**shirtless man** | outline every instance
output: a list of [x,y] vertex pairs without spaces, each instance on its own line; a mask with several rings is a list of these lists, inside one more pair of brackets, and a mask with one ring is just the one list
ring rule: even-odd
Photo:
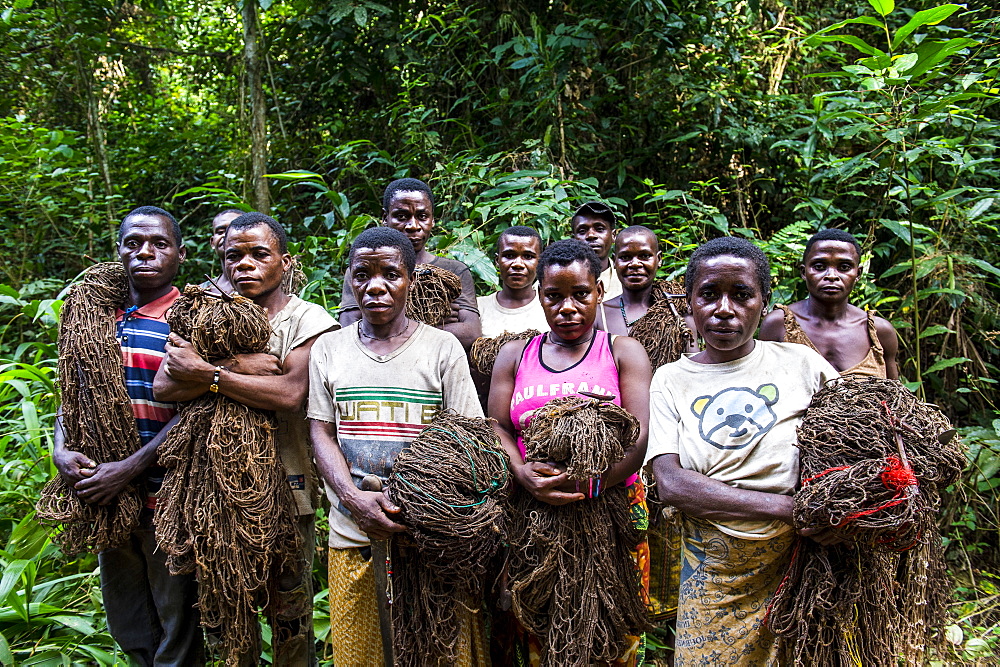
[[812,347],[831,363],[842,375],[864,375],[897,379],[899,375],[897,362],[898,342],[896,331],[888,321],[848,303],[850,294],[859,277],[861,249],[856,239],[844,230],[824,229],[809,238],[799,269],[810,296],[787,307],[779,305],[764,319],[759,336],[761,340],[802,343]]
[[632,324],[644,315],[652,304],[652,289],[661,258],[657,238],[651,230],[642,226],[631,226],[618,233],[614,245],[614,261],[610,264],[616,272],[624,290],[620,295],[606,300],[602,303],[598,318],[598,326],[612,334],[627,335]]

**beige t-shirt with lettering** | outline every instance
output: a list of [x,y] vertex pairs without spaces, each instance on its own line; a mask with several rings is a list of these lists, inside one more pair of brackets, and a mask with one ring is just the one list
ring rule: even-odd
[[[414,334],[391,354],[379,356],[363,345],[358,332],[359,322],[343,329],[323,335],[313,346],[310,357],[310,396],[307,414],[309,418],[336,424],[338,444],[350,468],[354,483],[359,489],[364,475],[375,474],[386,482],[397,454],[429,424],[439,409],[451,409],[468,417],[483,417],[464,350],[453,334],[420,323]],[[329,544],[331,548],[363,547],[369,544],[369,539],[329,488],[327,492],[331,503]]]
[[[276,412],[277,427],[275,437],[282,463],[285,468],[298,515],[312,514],[319,499],[318,477],[312,455],[304,408],[293,412]],[[322,306],[305,301],[296,296],[291,296],[289,302],[270,322],[272,330],[268,352],[283,362],[289,353],[309,340],[338,326],[337,321]]]
[[[650,391],[650,420],[646,464],[659,455],[678,454],[682,468],[695,471],[737,488],[786,495],[794,493],[799,481],[799,458],[796,430],[814,394],[829,380],[839,377],[837,371],[818,353],[800,344],[756,341],[753,351],[738,360],[717,364],[696,363],[689,355],[659,368],[654,375]],[[746,539],[768,539],[791,529],[789,525],[779,521],[726,521],[713,523],[726,534]]]

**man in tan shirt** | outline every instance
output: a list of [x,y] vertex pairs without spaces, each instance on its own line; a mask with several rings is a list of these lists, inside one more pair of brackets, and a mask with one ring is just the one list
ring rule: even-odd
[[275,411],[278,422],[276,440],[294,497],[303,544],[302,558],[296,567],[279,574],[278,591],[282,598],[273,640],[273,665],[316,665],[315,644],[312,629],[312,562],[315,549],[315,508],[319,497],[318,479],[312,458],[304,409],[308,388],[308,365],[310,350],[320,334],[339,328],[334,318],[320,306],[284,293],[281,288],[282,275],[292,266],[284,230],[274,219],[259,213],[247,213],[231,222],[225,238],[224,270],[237,292],[267,310],[272,329],[269,354],[240,355],[231,366],[219,369],[195,353],[190,343],[173,334],[169,337],[164,358],[153,386],[158,399],[168,401],[186,401],[203,395],[215,380],[219,392],[250,407]]

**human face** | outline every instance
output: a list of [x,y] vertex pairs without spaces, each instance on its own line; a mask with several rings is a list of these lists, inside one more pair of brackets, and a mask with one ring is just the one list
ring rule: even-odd
[[615,230],[607,221],[602,218],[583,213],[573,218],[572,223],[572,236],[577,239],[589,245],[603,262],[608,258],[615,239]]
[[172,223],[168,219],[155,215],[136,215],[128,218],[123,224],[122,237],[118,245],[118,254],[126,271],[131,287],[137,291],[146,293],[159,291],[169,287],[176,276],[180,262],[186,257],[186,249],[178,244],[174,234]]
[[434,226],[434,220],[433,207],[427,194],[422,192],[397,192],[390,202],[389,209],[383,214],[383,224],[403,232],[410,240],[413,245],[415,252],[419,254],[424,248]]
[[859,276],[859,259],[857,251],[853,244],[844,241],[822,240],[814,243],[810,248],[804,262],[800,264],[800,275],[805,280],[810,297],[822,302],[831,303],[843,302],[847,300]]
[[535,282],[541,247],[540,239],[534,237],[504,236],[500,238],[498,253],[496,259],[501,281],[507,287],[513,290],[529,287]]
[[211,246],[215,251],[220,259],[224,262],[225,249],[224,243],[226,232],[231,222],[241,215],[238,213],[230,212],[228,213],[222,213],[218,215],[213,219],[212,226]]
[[614,265],[624,289],[635,291],[643,290],[650,286],[655,278],[660,264],[660,254],[658,250],[656,238],[650,234],[640,233],[630,233],[626,236],[619,234],[615,245],[616,249]]
[[402,252],[396,247],[382,247],[374,249],[358,248],[355,252],[350,265],[351,273],[351,285],[356,301],[360,306],[362,317],[371,326],[384,326],[392,323],[404,315],[407,295],[413,276],[404,263]]
[[591,273],[586,263],[582,261],[575,261],[566,266],[551,265],[546,268],[545,274],[540,284],[541,304],[551,331],[564,341],[573,341],[585,336],[593,329],[598,307],[604,293],[603,286]]
[[291,258],[289,254],[280,252],[279,243],[271,229],[265,223],[253,227],[237,230],[227,234],[225,239],[224,270],[239,294],[256,302],[265,298],[280,288],[283,275],[290,268]]
[[696,327],[706,343],[705,355],[711,364],[738,359],[750,353],[754,346],[753,336],[760,322],[765,305],[760,285],[752,262],[746,259],[730,256],[716,256],[703,261],[698,268],[691,295],[690,304]]

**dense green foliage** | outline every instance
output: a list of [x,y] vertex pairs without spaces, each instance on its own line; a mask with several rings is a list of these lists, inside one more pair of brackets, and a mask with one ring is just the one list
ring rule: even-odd
[[[311,278],[303,293],[332,308],[337,304],[347,246],[380,212],[380,192],[389,179],[406,175],[428,179],[438,199],[437,249],[469,263],[484,290],[497,283],[489,255],[498,232],[508,224],[535,224],[547,239],[561,237],[575,202],[599,196],[614,205],[628,222],[654,227],[668,251],[665,274],[681,274],[688,254],[700,241],[726,232],[759,241],[774,263],[777,301],[803,296],[796,265],[808,234],[825,225],[848,228],[870,249],[856,299],[891,319],[901,334],[901,367],[905,379],[959,422],[971,446],[968,472],[946,512],[957,589],[951,661],[989,661],[1000,621],[990,602],[997,599],[1000,431],[995,378],[1000,364],[1000,171],[997,167],[1000,15],[986,3],[964,7],[919,1],[896,9],[891,1],[582,0],[572,3],[333,0],[257,0],[262,39],[272,213],[286,226]],[[103,625],[93,559],[65,560],[30,514],[38,486],[54,472],[47,456],[56,404],[54,330],[61,289],[91,260],[111,257],[114,231],[122,213],[139,204],[163,205],[181,220],[189,251],[185,280],[218,270],[207,247],[208,221],[222,207],[256,205],[250,167],[250,114],[240,4],[223,0],[0,0],[0,244],[0,424],[0,544],[0,663],[112,662],[114,647]]]

